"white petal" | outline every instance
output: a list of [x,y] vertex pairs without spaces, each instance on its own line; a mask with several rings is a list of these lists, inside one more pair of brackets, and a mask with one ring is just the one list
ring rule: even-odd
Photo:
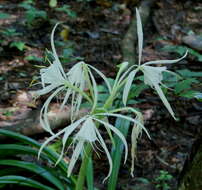
[[103,115],[104,116],[110,116],[120,118],[122,118],[132,122],[135,124],[136,124],[142,127],[142,128],[146,133],[149,138],[151,138],[146,128],[138,121],[130,117],[120,114],[106,113],[101,113],[99,114],[95,114],[95,116]]
[[136,7],[136,12],[137,24],[137,28],[138,42],[138,47],[139,59],[138,63],[140,66],[142,54],[143,42],[143,34],[142,27],[141,18],[138,10]]
[[90,65],[87,66],[93,69],[93,70],[97,72],[98,76],[99,74],[100,76],[104,81],[106,84],[108,88],[109,92],[111,92],[111,86],[107,78],[104,74],[94,67]]
[[87,118],[85,122],[83,124],[81,128],[77,134],[76,133],[75,139],[87,141],[91,143],[96,141],[97,139],[96,133],[95,130],[96,127],[91,117]]
[[77,144],[72,156],[68,166],[68,176],[69,178],[71,174],[75,164],[78,159],[80,154],[81,154],[82,150],[83,150],[84,142],[83,140],[80,140]]
[[154,87],[154,84],[158,84],[161,83],[161,82],[163,78],[162,72],[165,71],[166,71],[166,67],[161,67],[145,66],[141,66],[142,70],[144,74],[144,83],[150,85],[152,87]]
[[65,129],[64,129],[60,131],[47,139],[41,146],[38,152],[38,158],[39,158],[42,151],[47,144],[56,138],[63,133],[64,133]]
[[151,61],[144,63],[144,65],[157,64],[171,64],[176,63],[183,59],[187,56],[188,52],[187,50],[185,54],[185,55],[178,59],[172,60],[161,60]]
[[175,115],[174,117],[174,113],[169,103],[166,98],[159,85],[157,84],[154,85],[154,86],[160,98],[167,109],[174,119],[176,120]]
[[128,98],[128,96],[129,92],[131,88],[132,83],[136,73],[136,70],[132,71],[129,75],[127,79],[127,81],[124,87],[123,94],[123,103],[125,106]]
[[51,45],[53,53],[53,55],[58,66],[60,71],[65,79],[66,79],[66,76],[62,66],[58,57],[57,54],[54,43],[54,34],[56,29],[59,24],[58,22],[54,27],[51,34]]
[[93,75],[89,69],[89,71],[90,77],[92,81],[93,85],[94,99],[92,110],[94,110],[95,109],[97,105],[98,95],[97,84]]
[[99,140],[100,145],[102,146],[107,156],[109,163],[109,167],[110,165],[108,174],[103,181],[104,184],[105,180],[107,180],[107,178],[109,178],[111,174],[113,165],[112,161],[111,156],[105,143],[105,142],[99,132],[97,128],[95,129]]
[[72,133],[80,124],[82,122],[87,118],[85,117],[84,117],[80,119],[68,126],[64,128],[64,135],[62,139],[62,142],[63,146],[61,151],[60,156],[57,161],[55,165],[57,165],[59,163],[63,156],[66,143],[69,137]]
[[[118,82],[119,85],[126,77],[133,68],[134,67],[138,66],[137,65],[133,65],[127,69],[122,75],[119,79]],[[132,71],[136,72],[134,71],[136,71],[137,73],[138,69],[136,69]]]
[[49,67],[41,69],[40,71],[41,77],[42,85],[45,86],[45,84],[55,84],[60,85],[64,83],[62,82],[66,79],[62,76],[62,74],[57,63],[54,61]]
[[107,127],[115,133],[122,141],[125,147],[125,162],[126,162],[128,154],[128,148],[127,143],[123,134],[116,128],[112,125],[101,120],[94,117],[93,119],[104,125],[106,127]]
[[66,92],[65,96],[62,103],[60,107],[60,111],[61,110],[63,109],[65,104],[66,104],[68,100],[70,95],[71,95],[72,91],[73,90],[68,88]]
[[52,134],[52,130],[51,130],[48,118],[48,108],[51,101],[60,91],[64,89],[64,87],[61,87],[59,88],[51,94],[45,102],[41,109],[40,114],[40,122],[42,126],[44,129]]
[[50,92],[57,87],[59,86],[56,85],[49,85],[45,87],[44,88],[37,91],[36,94],[38,96],[44,95]]

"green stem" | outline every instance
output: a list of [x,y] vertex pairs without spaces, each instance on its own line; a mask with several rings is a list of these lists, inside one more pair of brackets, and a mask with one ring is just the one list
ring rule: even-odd
[[74,190],[81,190],[83,189],[85,180],[87,167],[88,165],[89,157],[90,157],[92,152],[92,148],[90,144],[88,143],[86,147],[85,148],[84,157],[83,155],[82,163],[80,169],[78,178],[76,186],[76,189]]

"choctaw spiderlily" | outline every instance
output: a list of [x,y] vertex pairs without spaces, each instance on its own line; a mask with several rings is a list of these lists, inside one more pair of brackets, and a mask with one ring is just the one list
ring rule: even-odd
[[111,112],[92,114],[94,115],[87,115],[78,120],[74,122],[57,133],[48,138],[42,145],[39,151],[39,157],[43,149],[48,143],[62,135],[63,135],[62,140],[63,147],[61,151],[60,157],[57,162],[56,164],[61,160],[64,154],[65,150],[66,143],[69,137],[73,135],[73,140],[72,144],[76,144],[76,145],[69,163],[68,170],[68,176],[70,176],[74,167],[75,164],[81,154],[83,153],[86,143],[90,143],[94,150],[97,152],[96,150],[97,146],[96,147],[96,142],[102,147],[107,156],[109,164],[109,170],[108,174],[104,180],[105,181],[110,175],[112,171],[112,167],[113,165],[111,157],[109,151],[105,142],[103,138],[100,133],[100,126],[98,129],[97,125],[101,125],[105,128],[109,135],[110,137],[111,133],[111,131],[119,137],[122,141],[124,145],[125,149],[125,162],[126,162],[128,154],[128,148],[127,143],[124,136],[123,135],[118,129],[108,122],[107,116],[108,117],[115,117],[124,119],[129,121],[133,123],[134,125],[139,127],[139,129],[143,130],[147,133],[148,137],[149,135],[147,131],[144,127],[142,123],[137,119],[134,119],[121,114],[117,114],[116,112],[123,111],[132,111],[139,115],[141,113],[139,112],[134,110],[133,108],[126,107],[124,108],[113,110]]
[[[138,50],[139,54],[138,65],[134,65],[129,68],[123,75],[121,79],[125,79],[123,78],[128,74],[128,77],[126,79],[127,80],[124,87],[123,96],[123,102],[125,106],[127,101],[128,96],[133,80],[135,76],[138,71],[142,71],[144,75],[144,83],[149,85],[150,86],[155,89],[163,103],[167,109],[174,119],[176,119],[173,111],[161,88],[160,85],[166,86],[162,84],[163,76],[163,72],[169,72],[169,73],[177,75],[177,74],[167,70],[167,67],[163,66],[159,67],[150,66],[150,65],[155,64],[170,64],[178,62],[187,56],[187,51],[184,56],[179,59],[173,60],[164,60],[150,61],[145,63],[141,65],[142,52],[143,46],[143,36],[142,25],[140,15],[138,9],[136,9],[137,26],[138,44]],[[136,69],[131,71],[132,67],[133,68],[136,67]]]
[[[40,116],[40,122],[44,129],[52,134],[53,134],[49,122],[47,114],[49,105],[52,100],[56,96],[61,93],[65,95],[61,106],[61,110],[71,97],[71,121],[73,122],[77,116],[79,110],[82,102],[83,97],[89,102],[93,105],[92,110],[95,109],[97,102],[97,85],[94,77],[91,70],[94,70],[105,82],[110,92],[111,90],[110,84],[107,79],[102,72],[91,66],[83,62],[79,62],[74,65],[66,74],[64,71],[62,65],[57,55],[54,43],[54,35],[56,28],[59,24],[56,24],[51,34],[51,46],[54,60],[49,67],[40,70],[42,89],[37,91],[37,96],[44,95],[52,91],[52,93],[45,102],[41,109]],[[90,90],[90,96],[84,92],[85,87]]]

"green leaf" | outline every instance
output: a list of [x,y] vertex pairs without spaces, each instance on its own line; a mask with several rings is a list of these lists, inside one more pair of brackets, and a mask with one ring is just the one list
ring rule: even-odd
[[[15,139],[21,142],[32,146],[38,148],[36,149],[40,149],[41,145],[41,144],[36,141],[35,140],[25,136],[11,131],[0,129],[0,135],[6,136],[11,138],[14,139]],[[48,148],[44,148],[43,151],[43,153],[47,155],[51,161],[55,162],[54,163],[58,160],[59,156],[60,155]],[[58,163],[57,167],[59,167],[65,174],[67,171],[67,163],[62,160]]]
[[197,58],[198,61],[202,62],[202,55],[198,52],[186,46],[170,45],[166,45],[168,46],[164,46],[162,49],[163,51],[172,52],[179,53],[177,54],[182,55],[188,50],[189,54]]
[[178,73],[182,76],[186,78],[187,77],[202,77],[202,72],[199,72],[191,71],[188,69],[183,69],[181,70],[177,70]]
[[43,59],[42,58],[31,55],[28,56],[27,57],[26,55],[25,60],[30,61],[43,62]]
[[190,90],[183,92],[179,94],[179,96],[192,99],[192,97],[193,99],[196,93],[196,91]]
[[12,42],[10,45],[10,47],[15,47],[19,50],[22,51],[25,49],[25,43],[20,41],[16,42]]
[[49,6],[52,8],[57,7],[57,0],[49,0]]
[[38,182],[32,179],[26,177],[13,175],[7,175],[9,176],[4,176],[0,177],[0,184],[14,184],[23,186],[27,186],[42,190],[54,190],[53,188],[49,187]]
[[148,88],[148,85],[142,84],[138,84],[140,85],[132,85],[131,90],[129,94],[128,100],[129,99],[130,99],[138,97],[142,91]]
[[[115,147],[114,145],[111,151],[111,155],[113,163],[113,166],[111,175],[108,182],[107,190],[115,190],[117,184],[119,171],[122,157],[124,146],[122,140],[115,135],[114,138]],[[125,137],[127,136],[130,124],[130,121],[125,121],[127,120],[119,118],[117,119],[116,120],[115,126]]]
[[9,37],[12,37],[21,35],[21,33],[15,31],[17,30],[13,28],[8,28],[6,29],[2,31],[1,30],[1,34]]
[[28,23],[31,24],[33,20],[35,20],[37,18],[47,19],[47,13],[45,11],[36,9],[37,8],[32,8],[26,11],[26,18]]
[[0,165],[13,166],[26,169],[37,174],[38,175],[39,175],[44,178],[51,183],[55,185],[58,189],[63,190],[64,190],[64,187],[62,183],[53,175],[47,170],[46,169],[39,166],[35,164],[29,162],[14,160],[0,160]]
[[62,5],[64,6],[54,9],[59,12],[63,12],[67,14],[69,16],[73,18],[74,18],[78,15],[75,14],[77,13],[73,11],[69,8],[71,7],[67,5]]
[[0,12],[0,19],[6,19],[10,17],[10,15],[6,13]]
[[94,190],[94,186],[93,183],[94,185],[93,172],[93,166],[92,157],[89,157],[88,162],[88,166],[86,172],[86,177],[88,190]]
[[190,89],[192,84],[194,83],[198,83],[200,81],[198,81],[194,78],[188,78],[190,79],[186,79],[178,83],[177,84],[175,87],[175,93],[178,94],[183,91],[186,90]]

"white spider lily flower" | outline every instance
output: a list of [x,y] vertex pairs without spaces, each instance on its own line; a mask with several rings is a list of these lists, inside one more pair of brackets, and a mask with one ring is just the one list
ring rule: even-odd
[[[83,67],[85,64],[84,62],[80,62],[76,64],[68,71],[67,76],[68,80],[70,84],[71,85],[77,88],[82,92],[84,91],[86,85],[86,81],[84,73]],[[62,104],[61,105],[61,110],[68,100],[70,95],[71,95],[71,120],[74,121],[77,116],[78,112],[79,111],[83,96],[81,93],[75,91],[74,89],[68,88],[67,92],[65,96]]]
[[48,109],[48,107],[52,99],[59,93],[65,89],[65,86],[64,86],[66,79],[62,74],[61,68],[59,67],[57,62],[54,61],[48,68],[44,68],[40,70],[41,78],[42,89],[37,91],[36,94],[38,96],[44,95],[54,90],[55,90],[49,97],[45,102],[41,109],[40,114],[40,122],[44,129],[49,132],[52,133],[49,123],[47,115]]
[[128,153],[128,148],[127,143],[123,134],[115,127],[109,123],[105,120],[99,119],[101,117],[96,114],[94,115],[87,115],[66,127],[57,133],[47,139],[42,145],[39,151],[39,156],[46,145],[53,140],[63,134],[62,143],[63,143],[63,147],[61,152],[60,157],[56,163],[56,164],[60,161],[63,156],[65,148],[66,143],[70,135],[77,129],[80,129],[76,133],[73,138],[73,144],[77,144],[76,145],[69,163],[68,170],[68,176],[70,176],[75,165],[80,155],[83,153],[85,144],[89,142],[95,151],[96,147],[95,143],[98,142],[103,149],[107,156],[109,163],[109,170],[108,174],[104,180],[105,181],[110,175],[112,171],[112,167],[113,165],[109,150],[108,149],[106,144],[100,133],[98,128],[96,126],[95,122],[98,123],[102,124],[107,130],[111,131],[119,137],[122,141],[125,147],[125,161],[126,161]]
[[175,74],[169,71],[168,71],[166,67],[165,66],[159,67],[149,66],[152,64],[170,64],[175,63],[181,60],[186,57],[187,53],[187,51],[184,56],[179,59],[173,60],[163,60],[151,61],[147,62],[142,65],[139,63],[141,63],[143,44],[143,36],[142,25],[140,15],[138,9],[136,9],[137,26],[138,44],[139,57],[138,62],[137,68],[135,70],[131,71],[127,78],[127,81],[124,87],[123,96],[123,102],[125,106],[127,101],[128,96],[132,83],[133,80],[136,74],[139,70],[143,72],[144,76],[144,83],[147,84],[156,90],[157,93],[165,106],[174,119],[176,119],[173,111],[161,88],[159,84],[162,84],[163,76],[163,72],[168,72],[172,74]]
[[52,63],[49,67],[41,69],[40,72],[41,78],[41,82],[43,89],[37,91],[37,95],[40,96],[48,93],[54,89],[62,85],[64,85],[64,80],[65,82],[66,78],[64,78],[59,67],[58,66],[57,62]]
[[176,119],[174,115],[174,113],[171,107],[162,90],[160,86],[162,79],[163,81],[163,76],[164,75],[161,73],[166,71],[166,67],[154,67],[145,65],[141,67],[142,72],[144,73],[144,83],[149,85],[150,86],[155,89],[163,103],[167,109],[174,119]]

